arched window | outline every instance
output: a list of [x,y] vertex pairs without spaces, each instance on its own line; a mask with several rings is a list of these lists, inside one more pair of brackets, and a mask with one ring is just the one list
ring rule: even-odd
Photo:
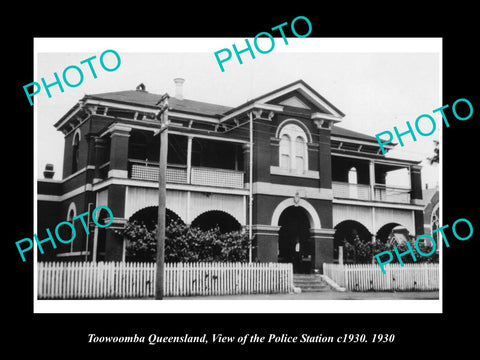
[[72,145],[72,173],[74,173],[78,170],[79,152],[80,135],[80,131],[78,128],[75,133]]
[[353,167],[349,170],[348,177],[348,183],[353,184],[358,184],[357,173],[357,171],[355,167]]
[[355,167],[350,168],[350,169],[348,173],[349,193],[349,197],[351,198],[358,199],[358,190],[357,183],[358,185],[357,171]]
[[[67,218],[66,221],[72,223],[73,226],[74,224],[74,220],[73,220],[76,215],[76,207],[74,202],[72,202],[69,207],[67,214]],[[62,228],[63,232],[61,237],[64,239],[70,239],[72,236],[72,232],[71,228],[67,226],[63,226]],[[74,241],[71,241],[69,245],[69,252],[73,252],[73,245]]]
[[305,159],[306,147],[305,141],[302,137],[298,136],[297,137],[295,143],[295,169],[297,173],[303,173],[306,169]]
[[280,144],[280,161],[279,159],[280,164],[280,168],[289,171],[291,167],[290,152],[290,139],[288,135],[284,135],[281,137]]
[[284,171],[299,174],[305,174],[308,170],[308,138],[307,134],[303,128],[293,122],[289,122],[281,128],[278,134],[280,139],[279,150],[279,167]]

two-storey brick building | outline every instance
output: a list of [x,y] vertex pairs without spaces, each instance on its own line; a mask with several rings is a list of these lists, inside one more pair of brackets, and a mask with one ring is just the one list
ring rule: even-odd
[[[206,227],[217,224],[225,231],[248,227],[251,216],[254,246],[253,260],[267,262],[301,260],[295,263],[295,271],[321,270],[323,263],[336,261],[338,247],[344,239],[357,235],[366,242],[376,237],[385,240],[399,224],[412,235],[423,234],[423,214],[420,166],[418,162],[388,158],[381,154],[376,138],[336,126],[345,115],[301,79],[232,108],[183,98],[181,90],[183,79],[176,79],[178,91],[169,101],[169,121],[167,183],[167,214],[189,224]],[[125,253],[125,243],[118,231],[131,219],[155,222],[158,203],[158,164],[160,147],[158,134],[159,121],[156,117],[160,95],[149,93],[142,85],[136,89],[85,96],[54,124],[65,137],[63,177],[60,181],[47,178],[38,181],[38,219],[39,239],[44,228],[53,228],[61,221],[70,221],[77,215],[101,205],[107,205],[114,214],[113,224],[104,229],[93,226],[90,235],[86,236],[79,221],[75,221],[78,235],[74,242],[46,252],[40,259],[123,260]],[[388,188],[385,180],[388,172],[406,168],[410,175],[410,187]]]

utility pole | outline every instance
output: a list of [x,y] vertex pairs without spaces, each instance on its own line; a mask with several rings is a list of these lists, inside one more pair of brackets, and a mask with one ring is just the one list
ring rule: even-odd
[[253,122],[252,111],[249,114],[249,172],[249,263],[253,262],[252,261],[252,253],[253,231],[253,223],[252,225],[253,213]]
[[160,129],[154,135],[160,134],[159,174],[159,195],[158,218],[158,224],[156,236],[157,238],[156,267],[155,296],[155,300],[162,300],[164,295],[164,270],[165,264],[164,257],[165,239],[166,217],[166,175],[167,163],[168,141],[168,100],[169,96],[166,94],[155,104],[159,106],[159,112],[156,117],[160,120]]

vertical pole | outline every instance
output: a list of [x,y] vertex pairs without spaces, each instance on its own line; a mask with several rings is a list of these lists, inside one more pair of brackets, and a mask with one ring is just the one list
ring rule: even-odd
[[236,144],[235,146],[234,161],[234,170],[238,171],[238,152],[239,148]]
[[253,230],[252,224],[253,214],[253,156],[253,124],[252,111],[249,114],[249,130],[250,134],[249,145],[250,150],[249,153],[249,262],[252,263],[252,252]]
[[[86,241],[85,258],[85,262],[89,261],[88,260],[89,241],[90,237],[89,238],[89,233],[86,233]],[[87,221],[87,229],[90,229],[90,220],[91,208],[93,205],[93,203],[88,203],[87,208],[88,212]]]
[[[371,200],[375,200],[375,162],[371,159],[369,165],[370,188],[370,198]],[[372,243],[375,243],[376,226],[375,217],[377,216],[375,213],[375,206],[376,205],[372,206],[372,240],[371,238]],[[372,259],[372,263],[373,265],[375,259],[373,256]]]
[[[376,231],[377,233],[376,226],[376,215],[375,206],[373,206],[372,209],[372,243],[375,243],[376,237]],[[372,263],[374,259],[372,256]]]
[[160,139],[159,172],[159,197],[158,216],[157,239],[156,270],[155,293],[155,300],[162,300],[164,295],[164,257],[166,217],[166,174],[167,162],[168,140],[168,104],[167,100],[162,98],[161,101],[165,100],[161,107],[161,116]]
[[410,165],[407,169],[408,173],[409,185],[408,184],[410,191],[411,194],[413,189],[412,184],[412,168]]
[[[186,182],[187,184],[191,184],[192,180],[191,176],[191,172],[192,166],[191,168],[192,158],[192,140],[193,140],[192,136],[188,136],[187,139],[187,178]],[[186,224],[190,225],[191,222],[190,217],[191,191],[187,191],[187,198],[186,203],[187,201],[186,216]]]
[[96,262],[97,260],[97,256],[98,238],[98,226],[96,226],[94,232],[93,243],[93,247],[92,262]]
[[188,136],[187,141],[187,184],[190,184],[191,182],[191,165],[192,147],[192,136]]
[[370,199],[368,200],[375,200],[375,186],[374,188],[375,182],[375,168],[374,161],[370,159],[369,166],[370,194]]

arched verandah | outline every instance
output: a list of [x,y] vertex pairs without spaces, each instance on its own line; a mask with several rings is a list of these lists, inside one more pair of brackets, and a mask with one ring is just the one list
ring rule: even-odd
[[362,242],[367,242],[372,241],[372,235],[368,229],[364,225],[357,221],[353,220],[344,220],[338,224],[334,227],[335,231],[334,238],[334,259],[339,260],[339,247],[344,246],[346,242],[353,245],[356,240],[360,240]]

